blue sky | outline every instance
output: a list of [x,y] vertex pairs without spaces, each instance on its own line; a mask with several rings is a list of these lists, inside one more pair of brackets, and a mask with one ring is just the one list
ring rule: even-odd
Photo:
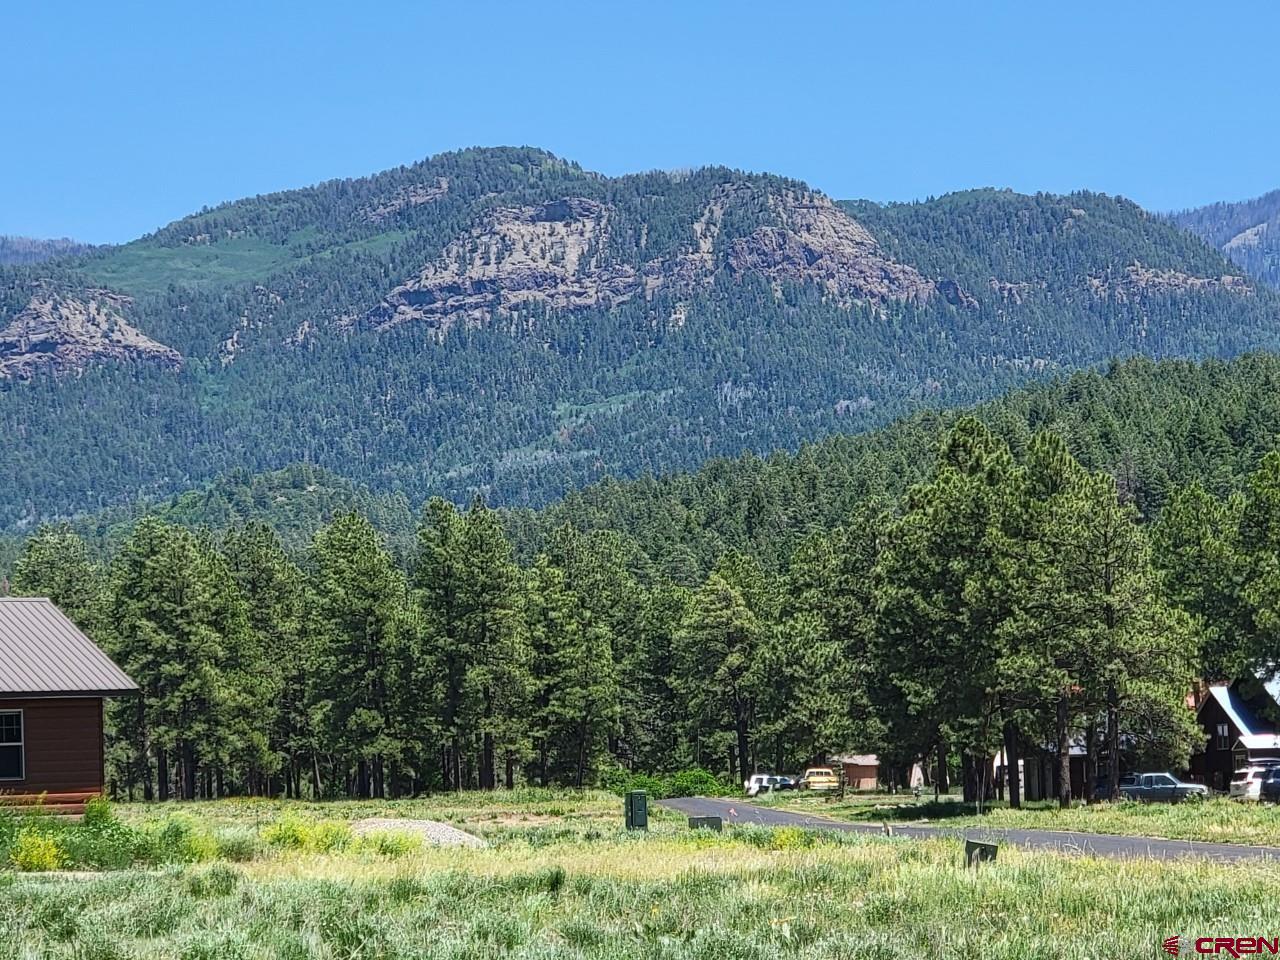
[[1280,30],[1280,6],[1267,3],[1100,3],[730,2],[537,3],[286,2],[46,2],[9,4],[0,19],[3,107],[0,113],[0,233],[73,237],[94,242],[124,241],[208,204],[335,177],[365,174],[465,145],[536,144],[607,174],[718,163],[797,176],[839,198],[910,199],[981,185],[1062,191],[1085,187],[1128,196],[1153,209],[1170,209],[1255,195],[1280,186],[1274,42]]

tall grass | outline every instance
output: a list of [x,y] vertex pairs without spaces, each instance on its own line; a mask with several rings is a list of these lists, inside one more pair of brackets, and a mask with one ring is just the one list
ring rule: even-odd
[[73,957],[530,958],[808,958],[892,957],[1111,958],[1157,955],[1159,942],[1169,935],[1207,936],[1264,933],[1275,925],[1280,879],[1269,867],[1079,859],[1002,850],[998,862],[966,871],[958,844],[744,828],[717,835],[665,827],[650,834],[566,835],[551,843],[528,843],[517,835],[490,849],[424,849],[398,861],[361,859],[346,852],[319,859],[174,866],[155,874],[118,873],[76,883],[16,874],[0,881],[0,959]]

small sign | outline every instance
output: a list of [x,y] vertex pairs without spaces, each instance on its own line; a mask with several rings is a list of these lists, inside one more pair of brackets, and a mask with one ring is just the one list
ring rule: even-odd
[[688,818],[688,824],[691,829],[707,829],[716,832],[722,832],[723,821],[721,817],[717,816],[692,816]]
[[966,839],[964,851],[966,867],[976,867],[979,863],[989,861],[994,862],[997,857],[998,848],[996,844],[970,840]]

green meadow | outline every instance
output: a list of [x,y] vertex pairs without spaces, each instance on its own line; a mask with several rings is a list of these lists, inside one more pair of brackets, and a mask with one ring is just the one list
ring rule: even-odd
[[[1157,955],[1166,936],[1271,935],[1280,877],[1272,866],[1101,860],[1002,849],[997,862],[966,870],[957,841],[842,835],[793,829],[728,828],[723,834],[689,830],[681,818],[655,808],[648,833],[626,833],[617,796],[601,792],[522,790],[389,802],[371,801],[313,804],[266,801],[226,801],[96,810],[82,823],[20,821],[18,834],[48,838],[66,860],[53,871],[7,868],[0,875],[0,958],[468,958],[777,958],[1014,957],[1113,958]],[[485,838],[486,848],[436,847],[396,832],[356,836],[350,822],[374,816],[443,820]],[[106,866],[70,862],[95,830],[132,853]]]

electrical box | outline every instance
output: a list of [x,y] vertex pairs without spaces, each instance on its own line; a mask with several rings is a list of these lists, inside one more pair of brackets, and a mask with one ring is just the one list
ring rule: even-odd
[[648,826],[647,793],[641,790],[627,792],[625,799],[625,822],[627,830],[647,830]]

